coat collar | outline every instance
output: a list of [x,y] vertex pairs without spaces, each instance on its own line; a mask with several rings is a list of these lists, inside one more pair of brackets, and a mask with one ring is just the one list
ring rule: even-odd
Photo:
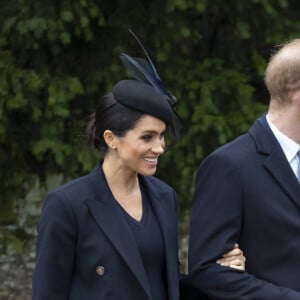
[[266,156],[264,162],[264,166],[268,171],[275,179],[281,187],[298,206],[300,206],[300,186],[289,164],[279,143],[275,137],[268,124],[266,120],[266,113],[257,120],[249,130],[249,134],[253,139],[256,145],[258,152]]
[[[132,233],[123,214],[115,200],[108,186],[100,163],[98,163],[93,171],[89,175],[92,193],[92,197],[86,200],[87,205],[96,222],[110,240],[133,273],[138,281],[145,291],[149,299],[152,299],[150,288],[147,277],[136,242]],[[178,269],[173,270],[174,266],[174,262],[170,261],[173,256],[177,257],[177,253],[169,253],[177,250],[176,245],[170,247],[170,230],[174,230],[168,221],[168,208],[165,204],[166,201],[161,201],[164,197],[164,190],[158,191],[154,190],[146,177],[140,175],[140,178],[143,183],[151,201],[155,213],[161,226],[163,236],[165,243],[165,248],[169,251],[166,257],[167,265],[168,281],[170,276],[174,286],[175,275]],[[171,287],[169,293],[174,289]],[[169,299],[177,299],[174,297]]]

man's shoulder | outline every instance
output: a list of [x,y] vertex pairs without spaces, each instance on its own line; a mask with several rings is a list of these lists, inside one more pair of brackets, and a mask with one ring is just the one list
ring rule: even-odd
[[244,155],[248,152],[253,150],[254,144],[253,140],[249,134],[250,133],[245,133],[237,137],[223,145],[222,145],[212,152],[212,155],[216,156],[220,155],[221,156],[227,156],[231,157],[233,156],[235,157],[240,155]]

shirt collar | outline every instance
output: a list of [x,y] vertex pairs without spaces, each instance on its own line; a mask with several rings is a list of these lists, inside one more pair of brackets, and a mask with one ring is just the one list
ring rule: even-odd
[[294,141],[278,130],[275,126],[270,120],[268,116],[269,115],[266,115],[266,119],[272,131],[279,143],[288,161],[291,162],[297,153],[300,149],[300,145],[299,145]]

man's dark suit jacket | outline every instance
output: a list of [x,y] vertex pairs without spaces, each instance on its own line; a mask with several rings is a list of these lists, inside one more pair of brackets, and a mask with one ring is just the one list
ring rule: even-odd
[[[150,288],[137,245],[124,216],[108,187],[99,163],[94,170],[89,174],[64,185],[48,195],[44,204],[38,230],[36,266],[33,277],[33,300],[139,300],[157,300],[152,298]],[[176,194],[173,189],[155,177],[148,177],[140,176],[140,180],[145,188],[153,207],[154,212],[161,227],[162,234],[164,238],[168,292],[170,300],[178,300],[179,296],[178,279],[177,206]]]
[[[207,157],[198,170],[192,207],[189,256],[189,282],[204,292],[213,299],[248,300],[300,300],[300,186],[279,144],[267,123],[264,115],[253,124],[248,133],[221,147]],[[215,261],[224,253],[232,249],[234,242],[238,242],[247,259],[246,264],[247,273],[217,265]]]

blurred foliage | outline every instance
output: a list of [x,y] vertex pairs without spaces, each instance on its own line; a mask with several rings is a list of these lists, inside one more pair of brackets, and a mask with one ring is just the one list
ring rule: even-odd
[[263,74],[266,63],[274,46],[299,35],[300,23],[298,16],[300,5],[299,1],[279,0],[220,1],[196,0],[132,1],[114,0],[108,1],[86,0],[14,0],[6,1],[0,0],[0,170],[1,174],[0,189],[1,223],[14,223],[26,233],[30,234],[39,214],[42,200],[49,189],[70,179],[85,174],[94,166],[99,156],[85,147],[84,132],[89,114],[95,110],[98,98],[112,87],[115,82],[126,76],[118,55],[123,51],[132,54],[139,51],[135,41],[128,32],[128,28],[133,29],[145,45],[166,85],[178,98],[178,110],[183,120],[182,138],[176,148],[166,153],[160,161],[158,176],[173,186],[178,192],[181,217],[189,212],[195,172],[202,159],[215,148],[248,129],[249,125],[266,109],[268,98],[263,82]]

